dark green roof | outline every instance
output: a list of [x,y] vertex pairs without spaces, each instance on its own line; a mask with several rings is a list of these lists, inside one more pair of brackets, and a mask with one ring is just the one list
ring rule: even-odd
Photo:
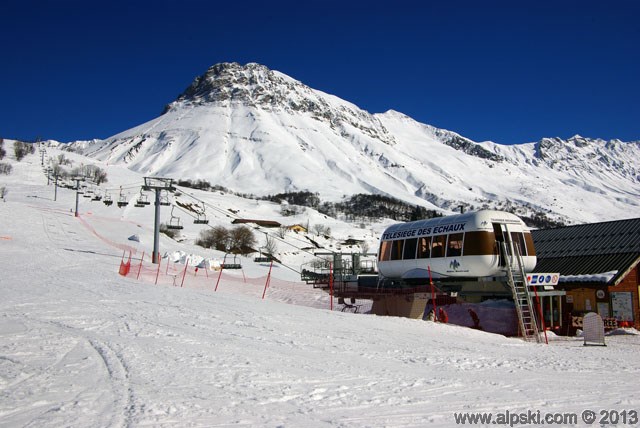
[[614,271],[618,271],[607,284],[617,284],[628,270],[636,265],[640,260],[640,218],[605,222],[532,231],[533,238],[538,261],[534,272],[558,272],[562,275],[594,275]]

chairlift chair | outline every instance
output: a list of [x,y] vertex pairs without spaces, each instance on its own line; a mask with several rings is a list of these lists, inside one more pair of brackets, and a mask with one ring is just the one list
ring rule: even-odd
[[168,192],[165,190],[163,190],[160,195],[160,202],[159,202],[161,206],[169,206],[170,204],[168,196]]
[[183,227],[180,223],[180,218],[178,217],[172,217],[170,220],[169,224],[167,224],[167,229],[176,230],[181,230],[184,228]]
[[107,206],[109,206],[113,204],[113,201],[110,195],[109,194],[105,194],[103,201],[103,203]]
[[134,206],[137,207],[143,207],[147,205],[150,205],[147,195],[142,192],[142,190],[141,188],[140,195],[139,197],[138,197]]
[[123,207],[128,205],[128,201],[126,199],[125,195],[121,194],[120,193],[119,199],[117,203],[118,208],[119,207]]
[[194,224],[208,224],[209,222],[209,220],[203,215],[205,214],[197,214],[197,218],[195,219],[194,220]]
[[208,224],[209,222],[207,218],[206,219],[205,211],[204,202],[201,203],[202,207],[201,211],[197,212],[196,213],[197,217],[194,221],[194,224]]
[[233,263],[226,263],[226,257],[225,255],[225,260],[223,261],[222,268],[225,269],[242,269],[242,267],[241,263],[236,262],[236,256],[234,253],[234,259]]
[[167,223],[167,229],[175,230],[179,230],[183,229],[183,227],[180,223],[180,219],[178,216],[174,216],[173,213],[173,206],[171,212],[171,217],[169,223],[168,225]]

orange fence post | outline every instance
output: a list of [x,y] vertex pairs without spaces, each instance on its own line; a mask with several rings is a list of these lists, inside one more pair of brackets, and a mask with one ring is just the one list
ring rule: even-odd
[[272,259],[270,265],[270,266],[266,281],[265,280],[265,285],[262,297],[263,301],[266,293],[266,289],[268,288],[270,281],[270,277],[273,263]]
[[137,278],[135,279],[139,280],[139,278],[142,266],[145,253],[143,250],[142,256],[140,262],[139,269],[137,274]]
[[187,268],[189,264],[189,262],[187,258],[185,265],[184,271],[183,273],[183,277],[181,283],[181,287],[183,287],[184,281],[186,274]]
[[158,265],[157,272],[156,276],[155,285],[157,285],[159,274],[161,263],[161,258],[158,258]]
[[[546,331],[546,327],[542,311],[542,308],[540,304],[539,296],[537,291],[537,287],[534,287],[534,292],[538,309],[540,320],[541,326],[543,330],[545,338],[545,342],[548,346],[548,339]],[[528,283],[524,283],[528,288]],[[535,319],[532,320],[535,322]]]
[[432,278],[431,270],[430,269],[430,265],[428,265],[428,270],[430,286],[431,290],[432,302],[432,309],[434,313],[434,321],[438,321],[438,316],[436,308],[436,302],[434,286]]
[[224,269],[224,262],[223,263],[220,267],[220,271],[218,277],[214,291],[217,291],[218,287],[221,277],[222,273]]
[[131,269],[131,261],[132,255],[130,250],[129,255],[129,257],[127,262],[125,265],[125,276],[128,275]]

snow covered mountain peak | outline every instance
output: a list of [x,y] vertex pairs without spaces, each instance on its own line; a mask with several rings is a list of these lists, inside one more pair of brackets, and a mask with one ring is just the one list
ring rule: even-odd
[[292,90],[294,83],[264,66],[256,63],[250,63],[243,66],[238,63],[221,63],[211,66],[203,75],[196,77],[190,86],[172,103],[168,106],[167,110],[183,105],[201,105],[207,103],[237,102],[269,105],[282,100],[281,96]]
[[355,127],[375,138],[388,144],[394,144],[395,140],[386,130],[375,116],[344,100],[311,88],[304,84],[284,74],[256,63],[250,63],[243,65],[235,63],[221,63],[211,66],[205,74],[196,78],[192,83],[176,100],[165,107],[164,113],[181,109],[207,105],[226,106],[224,107],[239,106],[255,108],[269,112],[282,112],[290,114],[305,114],[316,120],[325,122],[339,133],[344,134],[350,132],[344,128]]
[[345,100],[312,88],[282,73],[258,64],[221,63],[213,66],[200,76],[157,118],[99,142],[78,144],[84,153],[112,164],[123,164],[140,173],[182,179],[201,180],[243,193],[263,195],[292,191],[312,191],[328,202],[359,193],[387,195],[430,209],[454,211],[463,205],[467,209],[490,208],[517,210],[520,215],[542,215],[568,222],[627,218],[640,209],[640,142],[605,141],[576,135],[568,139],[545,138],[538,142],[506,146],[487,141],[479,143],[454,132],[421,123],[395,110],[372,114]]

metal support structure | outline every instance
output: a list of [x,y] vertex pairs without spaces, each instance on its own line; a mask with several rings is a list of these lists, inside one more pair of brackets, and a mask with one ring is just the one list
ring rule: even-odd
[[73,178],[76,182],[76,192],[75,211],[74,216],[77,217],[79,216],[78,212],[79,202],[80,188],[80,184],[79,186],[80,181],[84,181],[84,178],[79,178],[75,177],[77,178]]
[[171,191],[175,191],[175,188],[172,184],[173,180],[168,178],[148,177],[144,177],[145,184],[141,189],[145,191],[155,190],[155,207],[154,230],[154,240],[152,258],[152,263],[156,264],[160,264],[159,249],[159,240],[160,218],[160,193],[162,190]]
[[152,256],[152,263],[158,263],[157,259],[159,256],[159,236],[160,214],[160,193],[162,189],[158,188],[155,188],[155,206],[154,229],[154,244]]

